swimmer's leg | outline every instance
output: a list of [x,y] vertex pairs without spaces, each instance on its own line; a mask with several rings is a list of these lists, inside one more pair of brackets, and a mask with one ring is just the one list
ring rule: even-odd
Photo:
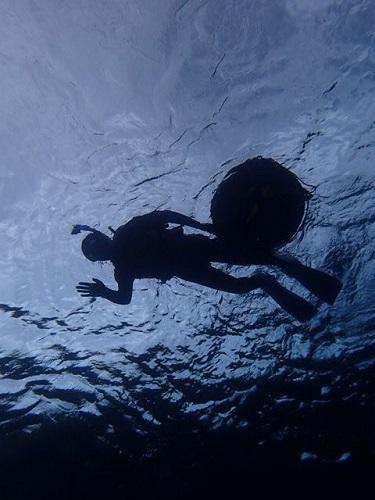
[[275,252],[273,255],[270,263],[279,266],[284,273],[300,282],[302,285],[322,300],[330,304],[333,304],[342,287],[342,283],[338,279],[323,272],[304,265],[295,258],[288,255],[279,254]]
[[185,280],[203,285],[218,290],[239,294],[247,293],[256,289],[261,289],[266,293],[281,307],[287,312],[300,321],[305,321],[311,319],[317,312],[316,307],[297,295],[281,286],[273,276],[266,274],[255,274],[251,277],[237,278],[231,276],[217,269],[210,266],[205,266],[200,268],[180,270],[176,273],[176,276]]

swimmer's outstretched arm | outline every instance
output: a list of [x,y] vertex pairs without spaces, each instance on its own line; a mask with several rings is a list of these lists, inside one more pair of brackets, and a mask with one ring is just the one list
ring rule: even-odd
[[214,233],[213,225],[209,223],[201,223],[192,218],[171,210],[162,210],[158,211],[155,211],[148,215],[156,218],[157,221],[163,223],[173,223],[177,224],[184,225],[208,232],[215,234]]
[[[78,224],[74,225],[71,231],[72,236],[73,235],[78,234],[82,231],[90,232],[95,233],[99,233],[101,232],[94,228],[90,227],[92,226],[85,225]],[[115,230],[111,227],[113,226],[108,226],[108,228],[113,235],[115,232]]]
[[76,289],[81,296],[86,297],[101,297],[106,299],[114,303],[122,305],[126,305],[131,302],[133,285],[133,280],[128,278],[129,279],[122,279],[119,285],[119,289],[118,291],[110,289],[103,284],[99,279],[93,278],[93,282],[81,282],[77,285]]

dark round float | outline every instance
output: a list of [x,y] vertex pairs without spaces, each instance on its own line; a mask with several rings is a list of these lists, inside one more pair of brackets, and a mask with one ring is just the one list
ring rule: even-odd
[[218,187],[211,202],[211,216],[217,236],[225,240],[227,244],[237,247],[251,247],[274,248],[282,246],[291,240],[302,225],[308,202],[312,194],[304,188],[296,175],[273,159],[258,157],[248,160],[230,170]]

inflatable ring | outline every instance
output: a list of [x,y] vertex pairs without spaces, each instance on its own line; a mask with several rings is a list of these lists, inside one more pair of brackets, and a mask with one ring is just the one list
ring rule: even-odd
[[274,248],[282,246],[291,240],[302,225],[311,193],[304,188],[296,175],[272,159],[259,157],[248,160],[230,170],[218,187],[211,202],[211,216],[217,236],[225,240],[227,244],[241,248],[258,246],[264,248]]

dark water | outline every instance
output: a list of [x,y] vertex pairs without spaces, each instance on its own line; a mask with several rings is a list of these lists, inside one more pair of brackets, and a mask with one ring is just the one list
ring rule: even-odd
[[[374,400],[375,324],[374,195],[374,45],[375,7],[371,1],[237,1],[137,2],[89,0],[4,2],[0,6],[1,115],[0,210],[1,273],[0,290],[0,498],[106,498],[240,495],[240,488],[248,495],[344,495],[354,485],[357,498],[365,498],[364,488],[371,483],[375,462]],[[69,236],[73,223],[88,223],[105,231],[136,215],[158,208],[173,209],[207,221],[210,201],[216,186],[233,165],[260,153],[286,163],[307,182],[318,186],[306,228],[287,248],[306,263],[342,278],[345,285],[334,307],[319,304],[320,312],[311,322],[300,325],[259,292],[237,297],[173,279],[164,285],[152,280],[137,281],[131,306],[119,306],[99,300],[91,303],[76,295],[75,284],[94,275],[113,287],[112,268],[86,262],[80,253],[80,237]],[[298,284],[279,275],[282,282],[307,297]],[[248,276],[254,269],[228,268],[236,276]]]

